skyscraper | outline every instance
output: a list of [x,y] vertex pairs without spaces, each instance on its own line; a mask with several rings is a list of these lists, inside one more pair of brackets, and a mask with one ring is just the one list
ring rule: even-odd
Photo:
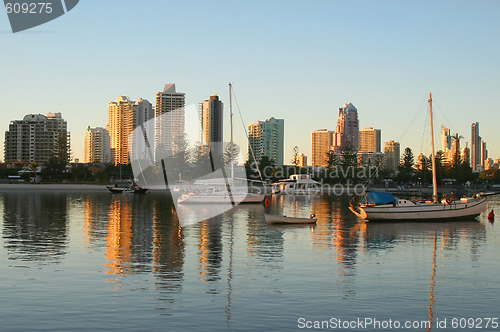
[[358,152],[381,152],[381,129],[375,129],[371,127],[366,127],[366,128],[359,130],[359,147]]
[[482,168],[481,170],[485,170],[485,163],[488,158],[488,152],[486,148],[486,142],[482,141],[481,142],[480,159],[480,164]]
[[143,159],[147,159],[152,161],[155,141],[155,120],[154,122],[155,113],[153,105],[146,99],[139,98],[132,106],[132,121],[133,135],[129,134],[128,139],[129,156],[132,160]]
[[462,162],[470,165],[470,149],[466,146],[460,150],[460,154],[461,160]]
[[447,155],[451,148],[451,142],[452,142],[450,130],[449,128],[446,128],[442,126],[441,129],[441,151],[443,151]]
[[97,127],[89,127],[85,133],[84,152],[85,155],[84,158],[85,163],[93,163],[100,162],[107,163],[111,162],[110,137],[109,132],[105,128]]
[[67,130],[67,122],[63,120],[61,113],[48,113],[47,115],[37,114],[28,114],[21,120],[12,121],[9,126],[9,130],[5,132],[4,153],[4,162],[33,162],[41,164],[46,163],[50,157],[54,157],[66,159],[69,163],[70,147],[70,135]]
[[388,142],[384,142],[384,151],[386,164],[386,168],[392,170],[397,170],[399,165],[400,159],[400,144],[399,142],[395,142],[391,140],[391,141]]
[[311,166],[317,166],[326,167],[328,166],[327,157],[327,153],[333,148],[334,136],[335,133],[326,129],[319,129],[321,130],[316,130],[311,133],[311,153],[312,151],[311,160]]
[[175,154],[183,149],[183,144],[185,125],[185,114],[184,110],[185,102],[185,94],[176,92],[176,88],[174,83],[165,84],[163,92],[156,92],[156,107],[155,114],[156,118],[155,143],[155,149],[156,159],[158,160],[171,153]]
[[359,124],[357,110],[351,103],[343,104],[343,107],[339,108],[336,130],[335,135],[335,150],[340,151],[344,150],[349,146],[353,148],[357,151],[359,144]]
[[300,167],[307,167],[308,165],[307,160],[307,156],[303,153],[299,153],[297,156],[297,166]]
[[480,155],[481,147],[480,143],[481,139],[479,135],[479,124],[480,123],[476,122],[471,125],[471,156],[470,154],[471,166],[472,170],[475,171],[478,167],[479,164],[480,166]]
[[134,127],[134,103],[126,96],[119,96],[115,102],[108,102],[108,124],[106,128],[109,133],[110,137],[111,162],[116,165],[119,164],[129,164],[129,149],[128,138]]
[[210,148],[215,154],[222,154],[223,136],[223,104],[219,99],[218,95],[216,94],[199,104],[199,114],[201,129],[201,144]]
[[252,155],[250,147],[253,151],[258,162],[262,156],[266,156],[278,165],[284,165],[284,120],[272,117],[264,121],[258,121],[257,123],[249,124],[249,159],[252,160]]

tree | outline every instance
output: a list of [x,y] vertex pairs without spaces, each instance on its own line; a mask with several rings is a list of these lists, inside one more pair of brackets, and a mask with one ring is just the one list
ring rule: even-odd
[[296,167],[299,167],[299,161],[298,154],[299,150],[298,146],[294,146],[293,151],[293,156],[291,160],[291,164]]
[[438,182],[442,180],[447,175],[447,171],[446,167],[444,163],[445,162],[444,153],[441,149],[436,152],[435,158],[436,172],[436,177]]
[[336,153],[332,150],[331,150],[326,153],[326,158],[327,168],[328,170],[332,170],[338,163],[339,165],[338,157],[337,153]]
[[410,147],[406,147],[402,158],[400,164],[399,169],[398,167],[399,172],[397,176],[398,181],[405,182],[409,182],[412,178],[414,175],[414,156],[412,151]]
[[340,175],[345,179],[350,179],[348,178],[354,179],[357,175],[358,163],[357,152],[355,148],[348,142],[345,147],[340,153],[340,161],[341,169]]
[[58,138],[56,146],[56,152],[55,156],[57,160],[60,164],[65,166],[69,164],[71,157],[70,147],[68,138],[68,134],[65,132],[60,132]]
[[223,158],[224,164],[225,165],[230,165],[231,163],[236,164],[238,163],[239,156],[240,150],[238,145],[234,143],[229,143],[224,146]]

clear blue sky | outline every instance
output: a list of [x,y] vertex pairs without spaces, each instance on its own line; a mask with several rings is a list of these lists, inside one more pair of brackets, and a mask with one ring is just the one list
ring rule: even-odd
[[[82,0],[73,10],[58,19],[24,32],[12,34],[5,11],[0,13],[1,62],[0,79],[0,105],[1,157],[3,161],[3,141],[9,122],[30,113],[62,112],[71,132],[74,157],[83,158],[83,134],[87,126],[105,126],[107,122],[107,103],[120,95],[148,99],[154,103],[154,95],[166,83],[175,82],[178,91],[186,93],[186,104],[196,104],[216,92],[227,102],[227,83],[232,81],[246,124],[271,117],[285,118],[285,162],[291,159],[293,145],[310,157],[311,131],[320,128],[335,129],[338,108],[348,101],[358,108],[361,129],[368,126],[382,129],[382,141],[400,140],[402,148],[409,146],[416,152],[430,153],[423,140],[425,118],[422,114],[404,137],[405,129],[432,91],[437,103],[437,128],[442,122],[470,142],[470,123],[479,121],[481,135],[486,142],[491,157],[500,158],[499,136],[500,114],[500,1],[461,1],[248,1]],[[238,142],[247,146],[239,124],[236,128]]]

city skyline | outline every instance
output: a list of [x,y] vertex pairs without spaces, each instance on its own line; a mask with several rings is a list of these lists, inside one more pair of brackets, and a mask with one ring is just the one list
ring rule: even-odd
[[[175,5],[177,15],[166,25],[158,8],[166,5],[162,2],[135,3],[110,0],[104,3],[83,2],[65,16],[29,31],[11,34],[6,14],[0,15],[0,38],[8,51],[0,55],[4,67],[0,84],[4,109],[0,116],[0,130],[6,132],[10,121],[31,113],[63,112],[73,137],[72,148],[74,157],[83,160],[83,137],[87,126],[103,126],[106,122],[106,104],[118,95],[140,96],[153,101],[155,89],[166,82],[175,82],[186,95],[186,105],[195,104],[217,91],[222,101],[227,101],[227,82],[233,82],[245,124],[272,116],[286,119],[284,160],[291,160],[295,144],[300,152],[310,156],[310,133],[319,128],[335,128],[335,110],[347,101],[361,110],[359,127],[382,128],[382,141],[395,140],[417,152],[431,153],[428,144],[421,144],[425,118],[421,115],[409,131],[404,131],[420,105],[425,103],[428,92],[432,92],[436,106],[436,128],[442,125],[463,136],[470,146],[470,123],[481,122],[481,135],[488,143],[496,140],[496,124],[500,119],[496,79],[499,73],[500,37],[493,33],[500,27],[497,17],[500,7],[497,2],[433,1],[383,3],[316,1],[311,4],[278,1],[271,4],[260,2],[229,4],[220,0],[209,4],[188,2]],[[144,46],[155,46],[155,52],[117,52],[126,46],[112,41],[125,37]],[[132,26],[115,15],[117,7],[125,15],[141,15],[148,18],[149,26]],[[176,43],[157,44],[158,34],[151,31],[163,31],[176,27]],[[331,16],[351,17],[356,24],[342,25],[332,23]],[[246,139],[241,128],[235,131],[235,142],[244,147]],[[489,143],[489,155],[493,158],[500,156],[500,146]],[[226,18],[207,26],[202,23],[207,15]],[[197,50],[212,47],[216,42],[218,51],[201,56]],[[86,103],[74,104],[83,95]]]

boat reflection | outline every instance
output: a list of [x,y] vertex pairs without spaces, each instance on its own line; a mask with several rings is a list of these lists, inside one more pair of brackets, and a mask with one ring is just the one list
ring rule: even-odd
[[[431,272],[428,306],[429,319],[433,319],[434,289],[440,287],[437,279],[439,262],[449,251],[470,250],[472,260],[477,259],[486,240],[486,228],[484,222],[472,221],[429,223],[380,223],[360,222],[347,209],[349,196],[274,196],[268,209],[262,205],[239,205],[216,217],[194,222],[181,223],[172,200],[164,194],[153,193],[145,196],[100,194],[28,193],[0,194],[0,203],[3,208],[3,240],[9,259],[20,261],[56,262],[66,255],[70,234],[78,234],[77,244],[102,257],[109,288],[122,292],[131,275],[149,273],[152,279],[151,286],[155,289],[156,307],[162,314],[171,315],[175,300],[180,299],[185,284],[199,283],[198,291],[209,295],[224,294],[226,299],[225,307],[226,321],[231,321],[232,307],[238,298],[232,288],[247,281],[240,273],[242,264],[256,273],[251,276],[259,281],[271,277],[283,282],[288,273],[275,273],[300,268],[293,263],[295,256],[307,262],[310,258],[322,266],[328,266],[331,276],[324,288],[324,292],[344,299],[356,297],[359,290],[356,284],[365,267],[364,263],[380,253],[388,254],[397,253],[399,259],[416,244],[425,251],[434,246]],[[316,225],[270,225],[265,222],[264,213],[304,216],[314,213],[318,220]]]

